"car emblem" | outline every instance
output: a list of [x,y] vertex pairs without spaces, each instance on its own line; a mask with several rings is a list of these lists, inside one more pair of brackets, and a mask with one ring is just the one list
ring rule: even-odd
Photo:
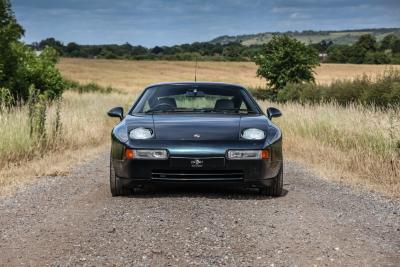
[[194,134],[193,137],[196,138],[200,138],[201,137],[200,134]]
[[199,168],[203,167],[203,160],[197,159],[193,159],[195,160],[191,160],[191,167],[194,168]]

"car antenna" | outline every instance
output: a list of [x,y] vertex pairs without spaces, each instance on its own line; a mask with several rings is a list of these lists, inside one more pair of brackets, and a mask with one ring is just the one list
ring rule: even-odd
[[194,76],[195,80],[194,78],[195,82],[197,82],[197,72],[198,60],[196,55],[195,66],[195,78]]

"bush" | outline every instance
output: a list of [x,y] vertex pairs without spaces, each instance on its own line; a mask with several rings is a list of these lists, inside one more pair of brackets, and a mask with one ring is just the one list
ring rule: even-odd
[[277,97],[276,92],[273,91],[268,88],[267,89],[259,88],[249,88],[249,90],[253,96],[254,97],[257,99],[262,100],[277,101]]
[[370,64],[387,64],[391,63],[391,59],[388,54],[387,54],[384,52],[367,52],[363,63]]
[[121,91],[110,86],[104,87],[97,84],[93,82],[91,82],[87,84],[81,84],[78,82],[70,80],[68,80],[64,83],[66,83],[66,88],[72,91],[75,91],[79,93],[88,93],[93,92],[104,93],[108,94],[109,93],[115,92],[119,92]]
[[53,48],[46,48],[38,57],[33,50],[20,43],[15,43],[13,49],[18,56],[17,69],[9,88],[14,99],[18,101],[26,101],[29,96],[29,89],[32,84],[39,93],[43,95],[49,100],[54,100],[61,96],[63,91],[65,88],[65,84],[61,75],[55,66],[58,58],[57,53]]
[[279,102],[296,102],[304,104],[308,103],[313,104],[324,102],[335,102],[342,105],[347,105],[353,103],[357,103],[365,105],[372,105],[384,107],[400,105],[400,71],[396,70],[390,70],[378,76],[375,80],[365,75],[361,77],[351,80],[335,81],[328,85],[324,85],[311,83],[289,83],[283,90],[279,91],[276,99],[269,98],[267,94],[268,90],[256,89],[250,89],[256,98],[264,100],[275,100]]
[[64,89],[64,82],[59,72],[55,66],[58,56],[57,52],[52,48],[46,48],[39,56],[30,48],[18,40],[23,36],[24,30],[17,22],[13,12],[12,13],[11,5],[9,0],[0,0],[0,78],[1,98],[0,96],[1,105],[15,105],[28,100],[29,94],[29,89],[33,86],[38,93],[48,100],[53,100],[61,96]]
[[5,88],[0,88],[0,111],[1,111],[6,108],[8,108],[12,105],[13,101],[11,93],[9,89]]

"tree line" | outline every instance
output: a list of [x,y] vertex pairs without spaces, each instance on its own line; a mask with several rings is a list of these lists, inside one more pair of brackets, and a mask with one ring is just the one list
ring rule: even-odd
[[366,35],[361,35],[356,43],[352,45],[337,45],[323,42],[319,44],[322,50],[324,48],[328,56],[327,62],[338,63],[368,64],[400,64],[400,39],[397,35],[393,34],[386,35],[379,43],[374,36],[370,34],[364,34]]
[[214,44],[207,42],[197,42],[189,44],[176,45],[172,46],[156,46],[152,48],[147,48],[139,45],[135,46],[128,43],[120,45],[115,44],[95,45],[80,45],[74,42],[69,43],[65,45],[61,42],[53,38],[49,38],[30,45],[35,49],[40,51],[46,47],[51,47],[58,51],[61,56],[66,57],[94,58],[111,59],[151,60],[180,60],[184,61],[201,60],[226,61],[251,61],[258,53],[261,47],[260,45],[249,46],[245,46],[239,43],[219,44]]
[[[205,42],[196,42],[189,44],[185,44],[170,46],[156,46],[152,48],[147,48],[143,46],[126,43],[121,45],[116,44],[96,45],[81,45],[74,42],[71,42],[66,45],[54,38],[50,38],[31,44],[34,49],[40,51],[47,47],[51,47],[57,51],[61,56],[68,57],[113,59],[150,60],[172,60],[191,61],[195,60],[228,61],[253,61],[259,55],[263,48],[263,44],[246,46],[238,42],[233,42],[225,44]],[[357,42],[352,45],[339,45],[335,44],[331,41],[324,40],[318,43],[308,45],[321,55],[321,62],[336,63],[373,64],[400,64],[400,38],[394,34],[387,35],[383,40],[378,42],[374,36],[370,34],[365,34],[360,36]]]

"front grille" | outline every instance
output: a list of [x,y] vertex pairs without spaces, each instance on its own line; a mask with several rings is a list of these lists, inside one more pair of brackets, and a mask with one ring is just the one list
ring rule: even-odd
[[243,180],[243,172],[241,171],[212,170],[212,171],[188,170],[183,171],[177,170],[156,170],[152,172],[152,180],[160,180],[183,181],[238,181]]

